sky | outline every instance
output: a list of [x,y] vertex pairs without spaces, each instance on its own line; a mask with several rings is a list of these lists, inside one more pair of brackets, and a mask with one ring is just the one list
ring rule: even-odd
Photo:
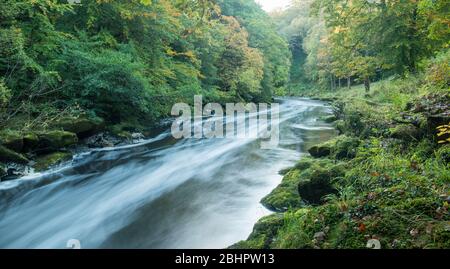
[[269,12],[281,7],[285,7],[287,5],[292,1],[289,0],[256,0],[256,2],[260,4],[263,8],[265,10]]

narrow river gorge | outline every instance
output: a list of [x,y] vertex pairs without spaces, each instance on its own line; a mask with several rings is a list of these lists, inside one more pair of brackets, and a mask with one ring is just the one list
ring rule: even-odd
[[0,211],[0,248],[65,248],[68,240],[79,239],[82,248],[224,248],[246,238],[259,218],[271,213],[260,204],[260,200],[279,184],[282,177],[278,172],[295,164],[306,153],[308,148],[335,135],[335,131],[331,126],[319,120],[321,116],[331,113],[331,109],[319,101],[289,98],[280,100],[280,142],[277,148],[269,150],[260,148],[258,139],[193,139],[173,140],[169,130],[141,144],[106,150],[97,150],[77,155],[71,163],[59,169],[13,181],[0,183],[0,196],[2,200]]

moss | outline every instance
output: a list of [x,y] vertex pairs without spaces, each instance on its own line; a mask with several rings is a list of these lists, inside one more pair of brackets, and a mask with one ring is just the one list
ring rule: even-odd
[[330,155],[332,150],[332,144],[328,142],[326,142],[312,147],[307,151],[311,154],[310,155],[316,158],[326,157]]
[[353,158],[356,156],[356,152],[360,142],[359,138],[350,137],[345,135],[341,135],[331,140],[315,146],[310,149],[309,148],[309,152],[312,156],[317,158],[330,156],[330,157],[338,159]]
[[[423,248],[450,248],[450,208],[448,202],[450,191],[450,145],[439,146],[431,137],[423,136],[427,133],[435,135],[435,130],[430,127],[430,120],[436,125],[438,118],[434,116],[430,119],[429,115],[436,115],[434,109],[447,110],[438,112],[442,114],[448,113],[448,107],[439,95],[433,100],[427,97],[415,101],[410,95],[406,100],[412,103],[408,107],[396,94],[408,95],[399,91],[399,87],[388,82],[381,89],[377,83],[373,95],[365,97],[363,89],[332,93],[345,95],[345,101],[340,109],[339,121],[334,124],[340,126],[341,132],[346,134],[319,145],[326,148],[326,158],[304,158],[294,167],[287,170],[286,182],[299,182],[298,196],[314,204],[307,206],[301,204],[283,213],[284,221],[268,244],[264,243],[266,238],[261,236],[253,238],[251,243],[260,247],[281,248],[341,248],[364,249],[369,239],[379,239],[382,249]],[[427,113],[414,112],[418,107]],[[317,234],[321,235],[320,240],[314,240]],[[401,113],[401,109],[406,107],[408,111]],[[321,199],[330,191],[326,200]]]
[[274,214],[261,218],[255,225],[253,231],[250,235],[247,240],[239,242],[229,248],[236,249],[266,249],[270,247],[277,233],[279,228],[283,226],[284,220],[284,216],[281,214]]
[[0,161],[3,162],[7,163],[10,162],[22,164],[25,164],[29,162],[29,160],[22,155],[11,150],[6,148],[7,147],[0,146]]
[[338,120],[336,116],[334,115],[326,115],[328,116],[324,116],[319,119],[323,121],[326,123],[332,123]]
[[298,187],[298,192],[301,198],[305,201],[311,204],[319,204],[323,202],[322,199],[324,196],[337,193],[337,190],[333,187],[331,182],[334,177],[344,174],[336,171],[339,170],[334,167],[331,169],[318,168],[314,169],[309,179],[304,181],[299,182]]
[[99,131],[103,128],[104,124],[104,120],[98,117],[93,118],[81,117],[75,118],[77,117],[68,117],[61,119],[53,125],[56,128],[60,128],[65,131],[74,133],[81,137],[85,137],[93,134]]
[[281,212],[285,211],[291,208],[299,207],[301,204],[301,200],[297,190],[297,186],[300,179],[300,170],[296,169],[293,169],[286,174],[283,178],[282,183],[275,188],[272,192],[261,200],[261,203],[266,207],[274,211]]
[[[303,205],[302,198],[306,198],[309,203],[310,194],[316,192],[308,190],[304,197],[299,194],[299,184],[314,184],[327,182],[327,184],[333,179],[344,174],[344,167],[340,164],[336,165],[328,159],[318,159],[304,158],[297,163],[296,166],[286,173],[281,182],[271,193],[262,199],[261,203],[266,207],[277,212],[284,212],[293,208],[298,208]],[[320,191],[325,191],[329,194],[334,192],[323,186]]]
[[51,132],[42,133],[38,134],[39,140],[39,147],[42,148],[47,148],[55,150],[76,144],[78,141],[76,134],[70,132],[62,131],[49,131]]
[[23,136],[24,147],[24,151],[29,151],[34,149],[38,146],[39,142],[39,138],[37,134],[33,133],[28,133]]
[[445,165],[450,166],[450,144],[446,144],[448,145],[441,146],[436,152],[436,156],[438,161]]
[[2,145],[14,151],[19,152],[22,150],[23,146],[23,140],[22,135],[18,132],[10,130],[5,130],[0,133],[0,140]]
[[345,134],[346,130],[345,125],[345,121],[343,120],[338,120],[333,124],[336,129],[338,130],[339,134]]
[[36,164],[34,166],[35,170],[39,172],[47,169],[52,166],[62,163],[62,162],[70,160],[72,158],[72,154],[67,152],[57,152],[53,153],[38,157],[36,160]]
[[415,140],[419,140],[422,136],[423,135],[420,129],[410,124],[402,124],[390,129],[390,137],[407,141]]

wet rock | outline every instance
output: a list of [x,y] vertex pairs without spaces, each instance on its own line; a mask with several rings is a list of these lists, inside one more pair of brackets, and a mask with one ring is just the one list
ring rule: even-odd
[[70,160],[72,158],[72,154],[68,152],[56,152],[54,153],[48,154],[43,156],[39,156],[36,160],[36,162],[34,166],[35,170],[39,172],[47,169],[58,164],[62,163],[62,162]]
[[400,125],[399,125],[394,128],[390,129],[390,136],[391,138],[400,139],[404,141],[417,140],[421,138],[423,134],[422,133],[420,129],[413,125],[409,124],[402,124]]
[[88,147],[95,148],[99,148],[112,147],[117,145],[123,142],[123,139],[120,139],[117,137],[107,133],[100,133],[85,139],[84,143],[88,145]]
[[144,138],[145,140],[145,136],[141,133],[133,133],[132,132],[131,137],[134,143],[142,141]]
[[11,162],[16,163],[25,164],[29,162],[29,160],[22,155],[11,150],[6,148],[7,147],[0,146],[0,161],[6,163]]
[[23,146],[23,140],[22,136],[18,133],[10,131],[5,131],[1,133],[0,134],[0,138],[1,144],[5,147],[14,151],[19,152],[22,150]]
[[1,180],[4,181],[8,181],[17,179],[26,175],[30,174],[32,170],[28,165],[13,163],[9,163],[6,165],[6,169],[7,173]]
[[42,133],[38,134],[39,139],[38,146],[39,149],[47,151],[52,151],[76,144],[78,141],[78,139],[75,133],[68,132],[64,131],[49,131],[51,132]]

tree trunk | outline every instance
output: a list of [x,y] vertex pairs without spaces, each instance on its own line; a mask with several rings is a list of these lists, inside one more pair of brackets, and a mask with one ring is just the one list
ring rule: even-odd
[[364,84],[366,92],[367,93],[371,92],[370,91],[370,80],[367,76],[364,80]]
[[349,77],[351,76],[347,77],[347,85],[348,89],[351,89],[351,77]]
[[341,88],[341,78],[338,78],[338,87]]
[[334,90],[333,83],[333,77],[331,73],[330,76],[330,86],[331,90]]

